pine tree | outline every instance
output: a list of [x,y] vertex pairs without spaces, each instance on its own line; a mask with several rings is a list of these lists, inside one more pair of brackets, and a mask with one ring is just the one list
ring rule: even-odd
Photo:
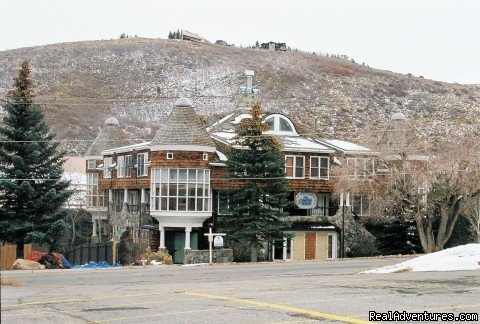
[[173,39],[173,35],[171,30],[170,32],[169,30],[168,39]]
[[237,130],[237,144],[241,145],[244,149],[234,149],[229,155],[227,166],[229,178],[247,178],[240,189],[232,190],[230,194],[230,214],[220,218],[229,239],[235,242],[249,242],[251,250],[251,261],[255,262],[257,258],[257,249],[263,244],[277,242],[287,236],[283,231],[290,225],[284,218],[289,214],[281,210],[291,205],[287,198],[289,193],[284,170],[284,160],[281,154],[279,142],[273,136],[262,136],[263,131],[268,130],[269,126],[263,122],[260,104],[255,104],[252,109],[252,118],[243,119]]
[[255,47],[258,48],[260,47],[260,45],[258,41],[258,39],[255,44]]
[[34,103],[34,89],[30,76],[30,69],[28,61],[24,61],[21,65],[18,76],[14,78],[14,89],[8,92],[6,103],[4,107],[7,113],[3,120],[4,124],[0,129],[0,140],[2,144],[0,148],[0,231],[1,240],[6,243],[16,243],[20,252],[24,243],[35,242],[50,244],[51,250],[58,248],[58,242],[68,229],[64,219],[67,213],[62,207],[72,193],[68,188],[69,182],[60,179],[62,175],[65,158],[65,153],[58,150],[59,143],[55,142],[40,107]]

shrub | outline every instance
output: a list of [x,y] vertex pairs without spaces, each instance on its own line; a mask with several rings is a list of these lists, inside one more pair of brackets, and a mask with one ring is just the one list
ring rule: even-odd
[[153,252],[149,245],[145,250],[141,258],[143,260],[147,260],[147,264],[150,264],[151,261],[154,261],[161,262],[166,265],[170,265],[173,264],[172,256],[166,252],[161,251]]

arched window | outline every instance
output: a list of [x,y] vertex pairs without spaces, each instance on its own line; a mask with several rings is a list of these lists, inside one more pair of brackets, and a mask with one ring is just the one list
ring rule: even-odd
[[297,133],[293,124],[288,118],[280,114],[272,114],[265,119],[265,123],[270,126],[270,130],[267,133],[279,135],[285,135],[298,136],[298,133]]

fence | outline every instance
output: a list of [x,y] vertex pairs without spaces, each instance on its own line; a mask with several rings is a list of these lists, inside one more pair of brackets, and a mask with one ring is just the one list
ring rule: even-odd
[[17,253],[17,245],[5,245],[0,247],[0,270],[5,270],[10,269],[11,265],[12,266],[16,259]]
[[81,244],[76,246],[69,251],[65,253],[66,259],[73,265],[78,265],[87,263],[91,261],[98,262],[106,261],[110,263],[114,263],[117,262],[118,256],[117,246],[116,242],[109,242],[105,243]]

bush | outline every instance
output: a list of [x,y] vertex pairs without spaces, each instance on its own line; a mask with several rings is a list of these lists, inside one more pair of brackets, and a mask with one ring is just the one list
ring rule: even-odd
[[133,264],[140,259],[145,249],[146,243],[133,243],[133,240],[129,230],[128,229],[120,236],[119,251],[119,262],[124,265],[129,265]]
[[170,265],[173,264],[172,256],[166,252],[160,251],[155,252],[151,250],[150,246],[145,249],[145,251],[140,259],[145,260],[147,260],[147,264],[150,264],[151,261],[154,261],[161,262],[166,265]]
[[348,251],[346,253],[348,257],[359,257],[374,256],[379,254],[379,253],[374,236],[366,236],[368,235],[357,235],[352,238],[349,243],[348,247]]

